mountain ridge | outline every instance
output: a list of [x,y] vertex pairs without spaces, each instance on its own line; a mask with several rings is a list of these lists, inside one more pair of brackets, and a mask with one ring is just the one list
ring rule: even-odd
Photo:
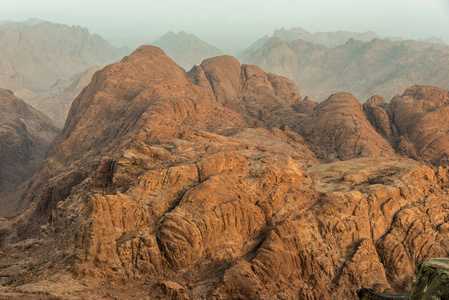
[[239,57],[240,62],[258,65],[267,71],[289,77],[302,88],[304,94],[320,101],[325,100],[329,94],[344,91],[351,92],[362,102],[374,95],[379,95],[386,99],[390,99],[397,94],[397,90],[404,90],[408,87],[417,84],[438,86],[444,88],[449,88],[445,80],[447,71],[447,58],[449,54],[449,47],[441,44],[432,44],[414,41],[406,41],[394,42],[377,39],[366,42],[349,39],[345,44],[330,49],[322,45],[299,40],[288,42],[283,41],[278,38],[272,38],[259,49],[252,49]]
[[216,47],[205,42],[195,35],[181,31],[176,34],[170,31],[150,44],[154,45],[162,49],[174,60],[186,70],[190,70],[195,64],[200,64],[204,59],[222,54],[222,52]]
[[[68,79],[75,73],[83,71],[89,67],[97,65],[103,65],[115,61],[119,56],[108,42],[96,34],[91,35],[87,28],[57,24],[45,21],[31,26],[21,23],[8,23],[0,25],[1,75],[7,79],[1,81],[1,86],[12,90],[16,92],[22,89],[27,89],[34,93],[47,91],[58,79]],[[8,82],[7,77],[13,78],[20,75],[20,81]]]
[[1,216],[12,214],[16,209],[20,198],[10,202],[9,194],[14,194],[16,190],[24,189],[21,185],[31,178],[42,162],[52,139],[57,135],[58,129],[49,118],[26,103],[22,100],[18,98],[9,90],[0,89],[0,197],[2,209]]
[[[444,221],[449,218],[448,169],[444,154],[447,149],[449,91],[430,86],[413,86],[389,104],[375,97],[362,106],[350,93],[336,93],[320,104],[303,98],[295,84],[287,78],[268,73],[256,66],[241,64],[231,56],[212,57],[186,72],[156,46],[142,46],[121,61],[107,66],[95,74],[91,82],[74,101],[63,129],[52,143],[46,159],[32,179],[24,197],[25,211],[16,218],[0,221],[2,278],[6,278],[5,292],[20,296],[31,292],[55,297],[70,296],[134,298],[151,297],[207,298],[356,299],[356,290],[362,286],[389,293],[405,292],[410,287],[418,261],[447,256],[449,231]],[[422,125],[429,126],[429,132],[419,133]]]

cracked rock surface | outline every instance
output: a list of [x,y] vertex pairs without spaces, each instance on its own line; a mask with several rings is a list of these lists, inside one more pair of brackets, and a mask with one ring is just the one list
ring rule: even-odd
[[[95,74],[91,83],[74,101],[65,126],[50,147],[47,158],[31,181],[24,197],[25,211],[14,219],[0,219],[1,256],[0,261],[1,297],[70,297],[142,299],[357,299],[356,291],[363,286],[384,293],[402,293],[410,290],[418,262],[438,257],[447,257],[449,246],[449,205],[447,168],[441,164],[424,164],[432,154],[418,151],[415,159],[399,154],[395,142],[404,131],[392,131],[390,141],[373,121],[379,113],[367,118],[368,112],[348,93],[335,94],[314,109],[307,109],[297,87],[288,79],[264,72],[259,67],[242,65],[230,56],[209,59],[187,73],[156,47],[143,46],[117,64],[110,65]],[[412,95],[411,103],[432,97]],[[418,141],[407,135],[411,143]]]

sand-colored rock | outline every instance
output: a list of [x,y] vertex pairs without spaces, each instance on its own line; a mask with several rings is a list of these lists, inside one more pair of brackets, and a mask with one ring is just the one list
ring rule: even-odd
[[378,133],[380,133],[383,137],[389,141],[393,142],[394,138],[397,134],[396,127],[392,126],[390,121],[389,116],[386,110],[388,105],[382,97],[378,96],[373,96],[366,101],[363,105],[363,109],[367,117],[367,118],[374,127]]
[[416,153],[416,158],[435,165],[447,166],[449,163],[449,141],[448,137],[449,123],[449,91],[430,86],[413,86],[405,91],[401,96],[393,98],[388,107],[389,114],[393,123],[397,129],[399,138],[399,143],[398,147],[407,143],[411,146],[406,147],[405,153]]
[[64,128],[51,145],[47,159],[33,178],[24,198],[26,210],[14,219],[0,221],[0,252],[0,280],[6,287],[41,291],[42,279],[68,273],[86,289],[67,292],[64,296],[100,298],[249,299],[355,299],[357,290],[363,286],[384,293],[401,293],[410,290],[417,264],[422,260],[447,256],[449,230],[445,224],[449,221],[448,171],[446,167],[432,167],[419,161],[397,156],[389,143],[370,123],[358,101],[351,94],[336,94],[315,108],[311,100],[300,110],[302,99],[297,88],[288,79],[265,73],[259,68],[240,64],[229,56],[208,59],[187,73],[156,47],[143,46],[117,64],[110,65],[95,74],[90,84],[74,101]]
[[246,65],[242,65],[234,58],[230,56],[220,56],[203,61],[200,67],[204,72],[200,72],[195,68],[191,71],[194,82],[205,89],[213,92],[217,102],[241,114],[250,125],[255,125],[260,126],[264,125],[280,127],[283,123],[292,126],[297,122],[297,118],[298,112],[296,108],[303,100],[299,91],[292,81],[282,77],[266,73],[258,67]]
[[385,139],[377,133],[375,129],[367,120],[362,106],[355,97],[348,93],[339,93],[331,96],[325,101],[321,103],[300,123],[296,127],[297,131],[301,133],[312,145],[314,150],[318,157],[329,160],[340,159],[344,160],[352,158],[361,157],[392,156],[395,152]]

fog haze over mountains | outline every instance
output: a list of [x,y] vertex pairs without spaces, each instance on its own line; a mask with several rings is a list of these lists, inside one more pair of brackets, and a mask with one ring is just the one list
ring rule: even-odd
[[3,0],[0,20],[10,20],[21,21],[34,17],[58,23],[88,27],[92,33],[97,33],[112,41],[116,47],[128,43],[131,48],[150,42],[170,31],[178,32],[183,30],[194,34],[212,44],[204,37],[211,36],[227,37],[231,36],[255,40],[266,34],[271,34],[275,29],[282,28],[301,27],[311,32],[340,30],[362,32],[373,31],[382,36],[399,36],[405,39],[425,39],[434,36],[447,41],[449,37],[449,6],[446,0],[373,1],[339,0],[335,1],[325,0],[314,1],[310,0],[300,1],[287,0],[275,6],[271,1],[239,1],[233,0],[224,2],[199,0],[185,2],[174,0],[160,2],[137,0],[125,2],[119,0],[109,1],[65,1],[47,0],[38,2],[27,0]]

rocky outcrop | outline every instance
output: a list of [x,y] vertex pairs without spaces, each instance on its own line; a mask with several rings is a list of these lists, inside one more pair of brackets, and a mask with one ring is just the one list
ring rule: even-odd
[[402,96],[393,98],[388,107],[388,111],[391,116],[392,122],[397,129],[399,138],[397,147],[402,150],[406,154],[412,157],[416,157],[428,163],[436,165],[447,166],[449,163],[449,137],[448,133],[449,127],[449,91],[438,88],[429,86],[413,86],[405,91]]
[[352,158],[361,157],[394,156],[394,151],[387,141],[378,134],[375,129],[368,121],[365,116],[362,106],[355,97],[348,93],[339,93],[331,96],[325,101],[321,103],[297,126],[297,130],[312,144],[315,153],[321,158],[331,161],[337,159],[346,160]]
[[160,48],[178,64],[186,70],[190,70],[195,65],[201,63],[204,59],[220,55],[222,54],[218,48],[205,42],[196,36],[185,32],[186,31],[181,31],[176,34],[170,31],[155,41],[154,40],[151,44]]
[[[0,280],[5,285],[0,294],[40,293],[52,297],[76,295],[86,297],[205,299],[356,299],[356,290],[363,286],[384,293],[402,293],[410,289],[418,261],[447,256],[449,236],[446,224],[449,219],[448,170],[441,166],[433,168],[419,161],[397,156],[392,147],[366,118],[362,107],[351,94],[337,94],[315,107],[311,99],[303,100],[297,88],[288,79],[265,73],[258,67],[240,64],[229,56],[208,59],[187,73],[156,47],[143,46],[117,64],[110,65],[94,75],[92,81],[73,102],[65,127],[52,143],[47,158],[33,178],[24,197],[28,209],[14,219],[0,221],[1,256],[0,261]],[[318,134],[329,135],[332,142],[318,139]],[[372,99],[371,106],[383,104]],[[343,161],[326,162],[338,158]]]
[[324,101],[331,94],[341,92],[349,92],[362,102],[374,95],[378,95],[388,100],[407,88],[415,84],[438,86],[449,90],[447,79],[449,70],[448,63],[449,49],[446,45],[412,41],[392,41],[376,39],[365,41],[350,39],[344,44],[333,48],[301,39],[286,41],[278,37],[272,37],[262,46],[247,51],[237,57],[241,62],[256,65],[267,71],[290,78],[299,86],[303,95],[311,97],[319,102]]
[[297,87],[288,79],[272,74],[268,74],[256,66],[242,65],[234,58],[230,56],[221,56],[203,61],[199,68],[193,68],[189,75],[194,78],[193,82],[207,90],[212,91],[217,101],[224,106],[240,113],[248,123],[254,126],[280,126],[284,124],[291,126],[296,125],[298,112],[296,108],[303,100]]
[[390,120],[389,115],[386,110],[388,105],[384,99],[379,96],[373,96],[366,101],[363,105],[363,109],[369,122],[373,125],[377,132],[383,136],[384,138],[393,143],[395,135],[397,137],[397,132],[396,127],[392,126]]
[[[394,98],[388,104],[380,96],[373,96],[361,106],[355,97],[347,93],[337,93],[302,115],[294,129],[304,137],[318,157],[330,161],[337,159],[342,160],[358,157],[371,157],[401,155],[439,167],[448,165],[448,138],[447,133],[449,129],[447,114],[449,102],[449,91],[431,86],[420,86],[416,85],[407,89],[402,95]],[[301,101],[296,110],[306,106],[307,101]]]
[[45,115],[31,107],[15,96],[11,91],[0,89],[0,199],[2,208],[0,211],[0,215],[7,215],[14,211],[17,201],[10,201],[10,193],[12,193],[28,179],[32,176],[44,159],[45,153],[51,141],[58,132],[57,128],[53,124]]
[[449,91],[431,86],[421,86],[417,85],[407,89],[401,96],[396,96],[388,103],[378,96],[371,97],[363,106],[366,115],[371,124],[375,127],[377,132],[385,138],[399,154],[437,166],[448,166],[447,139],[447,132],[449,128],[447,113],[449,102]]

